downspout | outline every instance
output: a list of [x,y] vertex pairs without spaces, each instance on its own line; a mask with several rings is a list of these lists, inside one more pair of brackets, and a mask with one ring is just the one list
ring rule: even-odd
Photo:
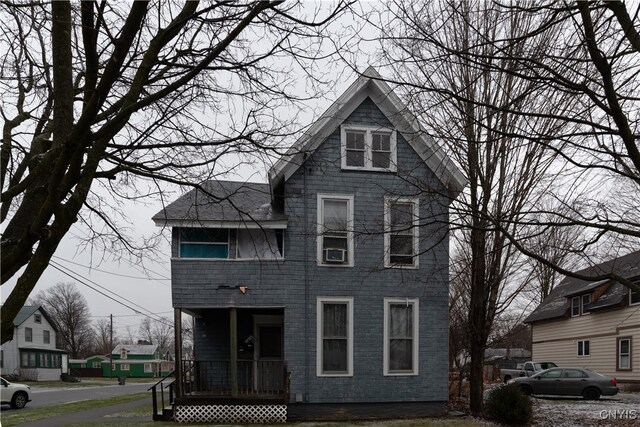
[[308,262],[308,216],[307,183],[307,169],[306,162],[308,158],[306,151],[303,155],[303,195],[304,230],[303,228],[304,236],[303,238],[304,246],[303,254],[304,258],[304,312],[305,320],[304,325],[305,365],[305,372],[304,395],[303,402],[308,402],[309,377],[310,373],[309,336],[308,332],[309,330],[309,285]]

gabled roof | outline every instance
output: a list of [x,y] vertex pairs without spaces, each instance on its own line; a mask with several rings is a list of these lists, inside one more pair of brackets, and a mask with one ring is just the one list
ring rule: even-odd
[[447,188],[453,197],[460,193],[467,183],[466,178],[433,138],[429,137],[422,127],[417,119],[406,107],[373,67],[369,67],[324,113],[293,145],[287,152],[269,171],[269,179],[272,189],[282,180],[286,180],[303,164],[305,156],[315,151],[326,138],[368,97],[372,100],[428,166]]
[[[603,294],[596,300],[587,306],[588,310],[593,310],[617,306],[623,303],[627,294],[627,288],[620,283],[606,280],[592,282],[567,276],[554,289],[549,295],[524,321],[526,323],[562,317],[566,315],[569,309],[568,298],[588,292],[601,286],[606,288]],[[611,273],[630,279],[640,278],[640,250],[621,257],[577,271],[576,274],[594,276]]]
[[128,355],[154,355],[158,349],[158,345],[150,344],[151,345],[142,344],[144,345],[138,344],[133,345],[125,344],[119,344],[113,349],[112,354],[120,354],[123,348],[126,350]]
[[55,331],[57,332],[57,326],[53,320],[51,319],[42,306],[36,305],[25,305],[20,309],[13,322],[15,327],[18,327],[37,311],[40,311]]
[[242,225],[249,228],[260,226],[267,228],[286,228],[286,215],[272,210],[270,190],[268,184],[260,183],[228,181],[208,181],[202,184],[204,191],[194,188],[156,214],[153,218],[157,226],[177,226],[188,227],[211,226],[209,227],[223,226]]

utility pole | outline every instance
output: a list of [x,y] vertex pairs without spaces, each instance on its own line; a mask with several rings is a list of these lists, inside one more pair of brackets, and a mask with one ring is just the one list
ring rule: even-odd
[[114,315],[110,314],[110,336],[109,357],[109,362],[110,380],[112,377],[113,365],[112,361],[113,343],[113,316]]

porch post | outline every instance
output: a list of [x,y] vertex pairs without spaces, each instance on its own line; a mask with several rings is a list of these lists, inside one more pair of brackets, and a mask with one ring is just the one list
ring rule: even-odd
[[237,314],[235,308],[231,308],[230,311],[230,377],[231,393],[234,398],[238,395],[237,368]]
[[176,381],[175,382],[175,397],[182,397],[183,385],[184,378],[183,377],[182,354],[182,348],[181,309],[177,308],[174,308],[174,330],[175,352],[175,369],[174,367]]

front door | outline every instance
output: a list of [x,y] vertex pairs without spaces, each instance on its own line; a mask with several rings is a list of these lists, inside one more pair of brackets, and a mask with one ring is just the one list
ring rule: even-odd
[[284,388],[284,360],[283,353],[284,349],[283,330],[283,315],[254,315],[254,332],[256,340],[256,344],[254,350],[254,389],[259,392],[268,394],[281,392]]

